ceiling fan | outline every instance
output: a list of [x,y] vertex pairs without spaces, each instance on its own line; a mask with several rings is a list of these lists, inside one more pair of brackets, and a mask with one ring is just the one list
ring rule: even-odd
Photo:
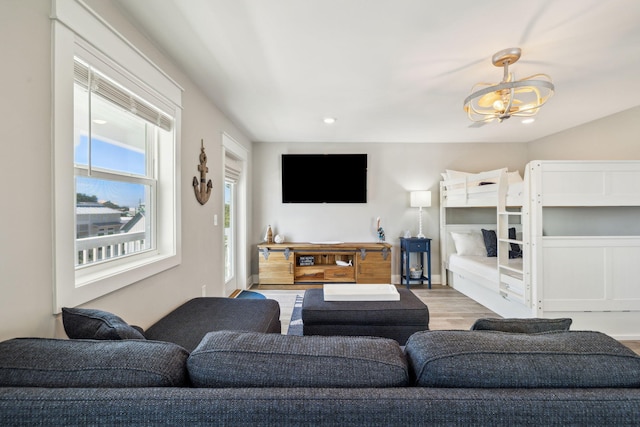
[[492,83],[479,83],[474,86],[471,93],[464,101],[464,108],[470,120],[477,123],[485,124],[496,120],[500,122],[513,116],[528,117],[534,116],[553,94],[555,89],[550,77],[545,74],[537,74],[518,80],[509,71],[509,66],[517,62],[521,56],[521,48],[514,47],[502,50],[493,55],[492,62],[494,66],[503,68],[504,72],[502,81],[496,84]]

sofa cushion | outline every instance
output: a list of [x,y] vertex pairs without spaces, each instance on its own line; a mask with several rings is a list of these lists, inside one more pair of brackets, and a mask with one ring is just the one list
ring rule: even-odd
[[515,334],[500,332],[450,331],[417,332],[408,341],[405,350],[416,385],[430,387],[513,387],[517,388],[562,387],[640,387],[640,356],[607,335],[598,332],[574,331],[533,334]]
[[398,343],[394,340],[383,338],[332,336],[294,336],[248,332],[220,331],[207,334],[197,348],[192,352],[187,361],[187,367],[192,384],[197,387],[393,387],[408,385],[408,369],[405,357]]
[[175,344],[151,341],[131,340],[108,341],[100,340],[74,340],[39,338],[16,338],[0,343],[0,386],[36,387],[164,387],[188,385],[188,377],[186,373],[186,363],[188,352]]
[[573,320],[569,318],[548,319],[546,318],[513,318],[507,319],[487,318],[483,318],[478,320],[472,325],[471,330],[481,330],[496,331],[516,333],[536,333],[556,331],[568,331]]
[[146,339],[140,330],[128,324],[122,319],[114,314],[105,311],[94,309],[70,308],[63,307],[62,312],[63,326],[68,337],[72,339],[88,339],[109,340],[132,339]]

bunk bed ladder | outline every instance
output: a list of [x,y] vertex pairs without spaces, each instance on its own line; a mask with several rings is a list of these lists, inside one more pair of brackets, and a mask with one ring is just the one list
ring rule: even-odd
[[[503,172],[500,176],[498,189],[497,212],[497,221],[496,228],[498,252],[498,271],[499,289],[500,293],[505,299],[517,301],[527,307],[531,307],[530,292],[530,287],[526,278],[524,268],[515,268],[509,264],[509,252],[511,248],[511,244],[516,244],[523,248],[523,252],[526,251],[524,241],[519,239],[517,233],[514,239],[509,238],[509,228],[518,222],[524,225],[526,221],[523,217],[526,211],[523,207],[511,207],[507,206],[507,198],[508,182],[507,173]],[[509,221],[514,218],[519,218],[519,221]],[[526,237],[526,233],[522,229],[522,235]]]

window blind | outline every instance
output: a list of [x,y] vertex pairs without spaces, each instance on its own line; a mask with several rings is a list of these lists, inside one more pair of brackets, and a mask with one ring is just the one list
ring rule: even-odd
[[225,180],[235,183],[239,181],[242,171],[242,162],[236,158],[232,157],[228,154],[225,155]]
[[173,119],[171,117],[142,99],[99,73],[98,71],[76,59],[74,62],[74,80],[86,89],[89,89],[89,81],[91,81],[91,92],[96,94],[154,125],[171,132],[173,125]]

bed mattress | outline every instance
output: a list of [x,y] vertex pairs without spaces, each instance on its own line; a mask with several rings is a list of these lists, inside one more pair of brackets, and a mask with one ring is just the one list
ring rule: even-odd
[[[449,270],[453,272],[458,272],[461,270],[478,275],[492,281],[498,282],[497,261],[497,257],[475,256],[463,256],[456,254],[451,254],[449,261]],[[508,260],[507,266],[515,269],[522,270],[522,258],[516,258]]]
[[[446,200],[448,204],[458,202],[471,200],[478,201],[485,199],[487,199],[487,203],[495,205],[496,203],[495,199],[498,188],[498,184],[486,184],[488,185],[470,186],[466,188],[466,192],[464,188],[457,188],[446,191]],[[523,182],[509,183],[507,193],[507,197],[513,200],[515,205],[520,205],[523,194],[524,186]]]

